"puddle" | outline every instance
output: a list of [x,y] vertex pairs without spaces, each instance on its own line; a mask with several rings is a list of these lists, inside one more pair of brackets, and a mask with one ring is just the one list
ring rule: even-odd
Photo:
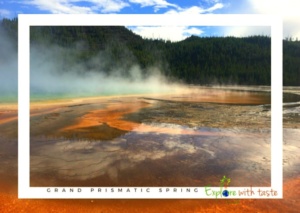
[[[75,140],[40,138],[31,139],[31,186],[66,186],[81,186],[80,184],[91,186],[136,186],[178,186],[195,186],[204,185],[213,177],[217,178],[224,173],[245,180],[238,182],[242,186],[249,183],[246,175],[250,170],[257,178],[252,185],[263,186],[270,184],[270,162],[263,159],[270,159],[270,133],[267,131],[263,133],[256,131],[248,131],[235,129],[193,128],[178,125],[164,124],[156,126],[152,123],[152,127],[172,129],[170,132],[177,131],[181,134],[171,134],[167,132],[143,132],[137,131],[129,132],[120,137],[110,140],[101,141]],[[43,177],[48,177],[47,181],[43,181]]]

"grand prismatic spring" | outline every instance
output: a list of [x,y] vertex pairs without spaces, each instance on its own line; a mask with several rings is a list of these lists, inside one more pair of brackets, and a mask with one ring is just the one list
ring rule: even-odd
[[[113,96],[34,101],[31,102],[30,131],[30,186],[37,186],[180,186],[203,186],[209,183],[217,185],[221,176],[225,174],[233,179],[231,186],[270,186],[270,88],[231,87],[225,88],[199,87],[191,87],[184,92],[173,94],[144,94],[120,96]],[[17,107],[12,104],[2,104],[0,117],[1,133],[1,200],[6,203],[2,208],[16,210],[26,203],[30,208],[44,210],[51,208],[55,210],[64,209],[70,204],[83,211],[87,208],[94,211],[100,208],[113,211],[112,206],[116,205],[115,209],[126,207],[130,211],[132,205],[150,211],[156,208],[149,202],[136,200],[126,201],[90,201],[86,200],[76,201],[51,201],[17,200]],[[299,159],[297,155],[299,148],[297,141],[300,135],[299,128],[299,89],[289,87],[284,94],[284,194],[292,198],[287,201],[259,201],[243,200],[234,206],[249,212],[277,205],[278,208],[287,209],[289,204],[291,211],[298,205],[295,201],[298,192],[294,189],[299,185]],[[160,202],[164,210],[190,209],[190,211],[228,211],[233,207],[222,201],[197,201],[182,201],[175,203],[171,200],[151,202]]]

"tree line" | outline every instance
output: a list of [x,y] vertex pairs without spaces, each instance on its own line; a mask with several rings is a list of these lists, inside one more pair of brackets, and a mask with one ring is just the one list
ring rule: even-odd
[[[77,63],[84,64],[86,71],[93,70],[97,70],[108,74],[117,69],[121,70],[125,78],[131,66],[138,65],[141,69],[145,78],[152,73],[150,67],[156,67],[170,80],[175,79],[190,84],[229,84],[252,85],[270,85],[271,81],[271,38],[267,36],[252,36],[240,38],[234,37],[202,37],[192,36],[180,42],[173,42],[156,39],[144,39],[125,27],[117,26],[32,26],[30,29],[30,41],[31,47],[44,47],[55,46],[72,50],[67,53],[63,51],[59,53],[59,57],[65,61],[67,70],[69,65]],[[283,40],[283,84],[286,86],[300,86],[300,41],[289,39]],[[15,39],[17,46],[17,19],[3,19],[0,24],[7,32],[9,36]]]

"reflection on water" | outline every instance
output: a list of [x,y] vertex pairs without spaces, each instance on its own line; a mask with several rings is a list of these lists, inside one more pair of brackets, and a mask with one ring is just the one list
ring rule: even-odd
[[[211,184],[219,182],[220,176],[225,175],[232,179],[231,186],[253,185],[262,186],[270,185],[270,132],[269,128],[270,116],[270,108],[266,105],[232,105],[197,102],[193,103],[178,99],[179,95],[173,95],[177,100],[164,97],[142,97],[147,99],[133,99],[147,102],[149,107],[142,108],[138,111],[128,114],[124,113],[119,119],[139,124],[132,131],[122,130],[110,127],[108,123],[97,126],[84,127],[83,134],[68,134],[60,130],[68,126],[80,123],[82,119],[89,118],[88,113],[106,108],[111,103],[127,103],[131,101],[121,98],[116,98],[91,101],[89,105],[78,100],[62,104],[43,106],[32,110],[31,125],[31,186],[138,186],[163,186],[167,185],[182,186],[202,186],[207,183]],[[289,128],[284,129],[283,161],[284,177],[284,200],[241,200],[239,205],[231,205],[219,200],[119,200],[17,200],[17,132],[16,107],[12,108],[0,106],[0,122],[11,115],[13,119],[0,123],[0,172],[1,176],[0,187],[0,212],[19,212],[25,209],[41,212],[74,210],[76,212],[97,211],[124,211],[133,212],[139,210],[146,212],[188,212],[216,212],[220,211],[257,212],[276,209],[280,212],[293,212],[300,207],[298,202],[300,165],[299,158],[300,145],[298,142],[300,137],[298,99],[293,99],[290,104],[284,104],[284,125]],[[93,132],[97,128],[110,137],[105,138],[100,133],[90,139],[89,131]]]
[[[233,184],[239,186],[250,185],[257,186],[265,186],[270,184],[270,93],[266,92],[233,91],[209,88],[200,90],[192,89],[189,93],[139,96],[113,97],[86,99],[78,99],[56,104],[48,101],[49,106],[38,104],[32,104],[30,121],[31,147],[31,186],[38,186],[130,186],[195,186],[204,185],[208,182],[218,182],[219,177],[225,174],[237,180]],[[286,114],[290,114],[290,110],[297,110],[298,104],[286,104]],[[11,126],[7,124],[4,131],[8,132]],[[255,178],[248,176],[249,172],[255,174]]]
[[[218,129],[192,129],[176,125],[168,128],[178,131],[193,131],[195,135],[134,132],[130,132],[122,136],[109,141],[64,140],[43,138],[36,138],[31,140],[31,175],[34,180],[30,183],[34,186],[62,186],[79,184],[94,186],[110,186],[114,185],[131,186],[160,186],[197,186],[207,184],[212,178],[217,180],[225,173],[237,178],[236,185],[244,185],[252,181],[252,185],[269,185],[270,177],[270,136],[269,131],[262,132],[252,132],[233,129],[224,130]],[[256,174],[257,180],[248,180],[246,173]],[[46,180],[40,177],[48,177]],[[259,145],[260,149],[256,150]]]
[[[38,105],[32,105],[30,155],[31,186],[199,186],[203,186],[210,182],[218,183],[219,178],[225,174],[236,179],[235,184],[243,187],[246,183],[255,186],[266,186],[270,184],[270,113],[263,106],[270,103],[270,93],[242,91],[229,91],[217,89],[203,89],[193,88],[188,92],[173,94],[104,98],[64,104],[46,110]],[[249,171],[254,175],[248,176]]]

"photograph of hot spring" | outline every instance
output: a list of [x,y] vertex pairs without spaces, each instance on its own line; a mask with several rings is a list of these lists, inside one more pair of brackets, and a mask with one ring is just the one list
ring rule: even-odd
[[[221,178],[225,175],[231,178],[230,186],[271,187],[271,36],[253,35],[244,37],[222,36],[199,37],[194,35],[177,42],[160,39],[146,39],[134,33],[129,27],[115,26],[30,26],[30,187],[203,187],[207,185],[218,186]],[[104,212],[110,212],[111,206],[131,212],[143,206],[142,213],[163,208],[164,212],[183,209],[192,212],[212,212],[216,209],[229,212],[236,208],[251,212],[277,205],[277,209],[285,210],[299,205],[293,199],[283,202],[271,200],[241,200],[235,204],[222,200],[179,201],[173,200],[155,201],[161,205],[152,205],[153,200],[17,200],[17,166],[18,121],[16,97],[4,92],[0,105],[0,154],[1,162],[0,201],[4,203],[0,209],[19,209],[17,205],[26,205],[36,213],[40,209],[58,211],[65,209],[84,212],[87,205],[90,213],[102,208]],[[300,103],[299,72],[299,63],[300,41],[284,40],[283,111],[284,154],[283,158],[284,180],[284,196],[294,196],[299,193],[294,187],[300,184],[297,174],[299,174]],[[1,29],[1,44],[5,45],[6,49],[1,48],[1,74],[8,79],[2,90],[8,89],[17,76],[10,76],[9,70],[14,66],[9,57],[17,53],[17,32],[13,30],[17,20],[6,20]]]

